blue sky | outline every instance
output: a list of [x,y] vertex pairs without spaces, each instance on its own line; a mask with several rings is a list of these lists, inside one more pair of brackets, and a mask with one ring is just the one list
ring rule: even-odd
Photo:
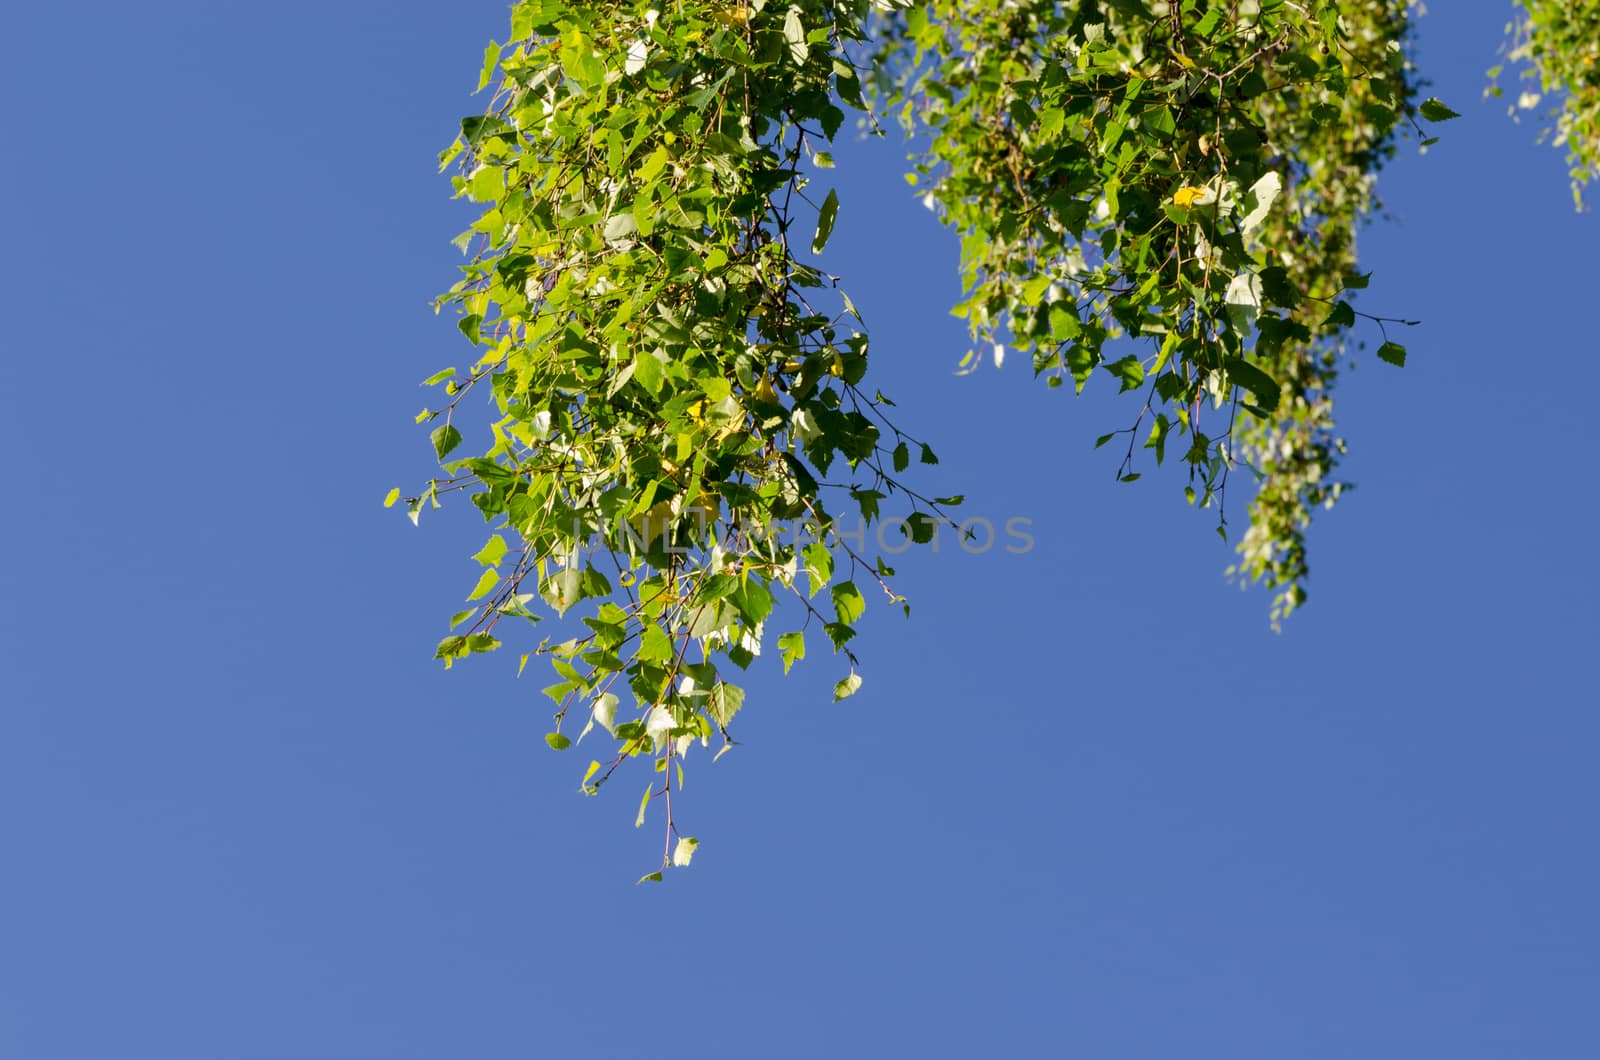
[[575,794],[582,762],[544,747],[549,708],[503,657],[442,671],[430,651],[472,580],[482,521],[459,504],[413,528],[378,500],[430,472],[418,381],[466,351],[427,300],[452,281],[463,211],[432,164],[470,99],[484,41],[505,31],[502,3],[31,4],[10,14],[0,44],[5,121],[0,443],[10,459],[0,622],[8,688],[0,733],[0,1056],[22,1060],[524,1057],[1084,1056],[1095,1060],[1594,1057],[1600,961],[1594,530],[1596,216],[1572,214],[1561,157],[1479,98],[1509,7],[1441,3],[1422,21],[1420,59],[1435,91],[1464,115],[1425,158],[1406,148],[1381,183],[1395,219],[1363,235],[1367,310],[1419,318],[1404,371],[1362,355],[1339,396],[1356,492],[1314,530],[1312,601],[1279,636],[1267,629],[1267,595],[1227,586],[1228,550],[1182,500],[1176,472],[1119,487],[1094,436],[1124,424],[1124,409],[1035,387],[1020,364],[957,379],[955,244],[906,193],[894,144],[841,146],[839,227],[826,255],[873,326],[875,377],[943,456],[929,489],[967,492],[971,511],[1032,519],[1032,552],[909,556],[901,565],[912,620],[879,609],[863,624],[864,690],[831,705],[835,659],[754,676],[737,752],[690,772],[684,823],[704,842],[692,870],[637,888],[659,851],[654,827],[635,833],[628,784],[589,800]]

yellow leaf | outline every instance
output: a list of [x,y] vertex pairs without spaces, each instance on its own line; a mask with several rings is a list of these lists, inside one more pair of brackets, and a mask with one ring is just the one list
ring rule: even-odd
[[1207,194],[1208,188],[1193,186],[1186,186],[1181,188],[1173,195],[1172,200],[1174,204],[1185,207],[1193,205],[1196,201]]
[[728,10],[714,13],[712,17],[720,23],[726,26],[742,26],[748,23],[750,15],[750,8],[746,5],[740,4]]
[[400,490],[397,488],[392,488],[386,496],[384,502],[384,508],[392,507],[398,500],[400,496]]

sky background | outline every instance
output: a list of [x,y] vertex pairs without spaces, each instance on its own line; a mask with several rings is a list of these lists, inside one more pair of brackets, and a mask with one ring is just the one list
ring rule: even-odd
[[433,164],[471,99],[485,40],[505,35],[504,3],[27,3],[5,15],[0,50],[6,164],[0,171],[0,449],[9,457],[0,588],[0,1056],[8,1060],[418,1060],[535,1057],[1077,1056],[1096,1060],[1595,1057],[1600,971],[1594,491],[1598,217],[1573,214],[1561,156],[1480,97],[1510,6],[1439,2],[1421,23],[1420,61],[1437,94],[1462,113],[1424,158],[1407,146],[1380,185],[1396,219],[1364,233],[1365,310],[1417,318],[1404,371],[1361,355],[1339,391],[1355,492],[1315,527],[1311,603],[1277,636],[1267,628],[1268,593],[1231,588],[1210,516],[1186,509],[1176,468],[1119,487],[1113,454],[1090,445],[1130,410],[1036,386],[1020,363],[958,379],[955,244],[906,191],[894,142],[840,147],[840,223],[826,256],[873,327],[874,377],[944,460],[922,483],[992,518],[1031,518],[1032,552],[909,556],[900,565],[912,620],[878,607],[862,625],[863,691],[838,706],[827,695],[843,664],[817,653],[785,681],[770,657],[756,667],[735,753],[690,767],[680,821],[703,841],[693,868],[636,887],[660,856],[657,827],[634,831],[635,779],[588,800],[575,793],[586,756],[550,752],[541,677],[515,681],[513,650],[445,672],[429,656],[473,581],[483,522],[462,502],[411,525],[380,498],[431,473],[419,381],[468,349],[428,300],[453,281],[465,211]]

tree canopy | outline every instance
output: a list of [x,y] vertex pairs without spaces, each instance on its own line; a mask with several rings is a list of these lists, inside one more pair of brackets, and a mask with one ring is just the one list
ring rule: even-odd
[[[534,656],[553,669],[551,747],[561,751],[600,729],[609,746],[582,770],[582,790],[594,795],[630,762],[648,762],[637,822],[660,806],[663,868],[690,862],[697,840],[680,832],[672,801],[693,745],[727,747],[745,695],[736,675],[768,649],[788,668],[822,646],[842,657],[836,700],[860,688],[855,627],[871,600],[910,611],[883,556],[870,554],[857,527],[888,525],[914,544],[963,528],[959,497],[919,493],[914,467],[938,462],[932,442],[905,432],[870,369],[870,335],[842,277],[815,264],[840,215],[830,144],[845,129],[903,127],[914,150],[908,181],[961,237],[962,316],[973,340],[961,366],[1025,358],[1044,385],[1077,394],[1093,383],[1129,393],[1128,426],[1098,439],[1123,482],[1176,462],[1190,503],[1213,511],[1226,538],[1229,483],[1254,482],[1234,574],[1272,589],[1275,625],[1307,599],[1306,526],[1344,492],[1332,394],[1353,346],[1402,367],[1406,321],[1359,310],[1358,226],[1376,208],[1375,175],[1403,136],[1425,145],[1452,110],[1422,93],[1410,60],[1410,4],[1397,0],[1357,6],[1281,0],[1068,3],[645,2],[584,5],[520,0],[506,40],[487,47],[478,84],[491,98],[441,158],[458,194],[482,210],[460,240],[463,276],[439,301],[456,312],[474,359],[429,378],[443,396],[421,413],[444,471],[402,502],[412,518],[464,493],[491,526],[476,582],[436,654],[446,663],[500,648],[508,625],[573,615],[580,621],[520,652],[519,675]],[[1573,59],[1593,37],[1550,5],[1533,5],[1513,54],[1574,101],[1556,131],[1593,170],[1594,84]]]
[[[1520,14],[1508,27],[1507,59],[1520,67],[1521,78],[1533,86],[1522,91],[1510,109],[1514,115],[1524,111],[1542,111],[1550,124],[1544,134],[1567,152],[1575,204],[1583,209],[1582,186],[1600,175],[1600,0],[1524,0]],[[1497,65],[1489,73],[1496,80],[1504,68]],[[1492,84],[1489,92],[1500,95],[1498,81]]]

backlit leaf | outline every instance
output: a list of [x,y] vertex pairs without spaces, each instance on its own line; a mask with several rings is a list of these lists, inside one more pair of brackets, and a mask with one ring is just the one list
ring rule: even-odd
[[811,249],[813,253],[821,253],[831,236],[837,218],[839,202],[835,191],[830,189],[819,211],[817,226]]

